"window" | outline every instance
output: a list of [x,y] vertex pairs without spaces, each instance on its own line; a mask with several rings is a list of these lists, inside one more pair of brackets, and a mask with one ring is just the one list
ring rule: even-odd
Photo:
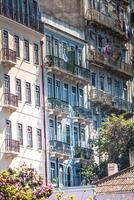
[[42,138],[41,129],[37,129],[37,148],[41,150],[42,148]]
[[27,16],[28,12],[28,8],[26,7],[28,7],[27,2],[27,0],[23,0],[22,3],[23,3],[22,7],[23,5],[23,12],[24,24],[27,25],[28,25],[28,17]]
[[68,84],[65,83],[64,85],[63,92],[63,100],[66,102],[68,102]]
[[83,89],[80,89],[79,92],[79,105],[80,107],[84,107],[84,98]]
[[63,186],[64,184],[64,176],[63,165],[60,164],[59,167],[59,186]]
[[48,77],[48,98],[52,98],[53,96],[53,91],[52,78]]
[[34,64],[37,64],[38,66],[39,62],[39,51],[38,53],[39,49],[38,51],[38,45],[36,44],[34,44]]
[[69,144],[70,144],[70,126],[68,125],[66,125],[66,143]]
[[56,84],[55,88],[56,86],[55,91],[55,95],[57,99],[60,99],[60,95],[61,97],[60,92],[61,94],[60,89],[60,81],[56,80]]
[[16,94],[18,98],[18,100],[21,100],[22,96],[21,95],[21,80],[20,79],[16,79]]
[[24,59],[27,61],[29,61],[29,41],[28,40],[24,40]]
[[55,163],[52,163],[51,161],[51,182],[53,183],[55,181],[56,177],[56,168]]
[[78,66],[80,66],[82,65],[82,50],[80,49],[78,49],[77,56],[77,60],[78,64],[77,62]]
[[36,106],[40,106],[40,87],[36,85],[35,88],[35,104]]
[[23,146],[23,128],[22,124],[18,123],[18,138],[21,146],[22,144]]
[[100,89],[103,90],[104,90],[104,77],[102,76],[100,76]]
[[114,85],[115,86],[114,90],[115,88],[114,92],[115,96],[119,97],[119,92],[120,94],[119,89],[119,81],[115,80]]
[[3,33],[3,48],[8,48],[8,32],[4,30]]
[[46,55],[52,55],[52,50],[51,41],[51,37],[50,36],[46,36]]
[[81,128],[81,142],[85,142],[85,129],[83,128]]
[[59,122],[57,122],[57,139],[58,141],[62,141],[62,124]]
[[6,74],[4,74],[4,92],[5,94],[9,94],[10,92],[10,76]]
[[55,136],[54,124],[54,120],[50,119],[49,120],[49,134],[50,140],[55,140],[56,139]]
[[16,54],[17,57],[20,57],[20,52],[19,41],[19,37],[15,35],[14,38],[14,43]]
[[107,79],[108,85],[108,93],[112,94],[112,78],[108,77]]
[[78,137],[78,128],[76,127],[74,127],[74,139],[75,147],[78,147],[79,146]]
[[128,93],[127,90],[128,92],[127,87],[126,83],[123,83],[123,97],[126,101],[128,97]]
[[32,132],[32,128],[33,127],[29,126],[27,128],[27,146],[31,148],[33,147],[33,143]]
[[72,105],[75,106],[76,106],[76,87],[72,86]]
[[5,138],[11,140],[12,139],[12,135],[11,122],[10,120],[6,120],[6,127]]
[[31,84],[28,82],[26,82],[26,103],[31,103]]
[[68,51],[69,62],[73,64],[75,64],[75,47],[73,46],[71,46],[70,49],[69,53]]
[[103,46],[102,41],[103,38],[100,36],[98,36],[98,43],[99,47],[102,47]]
[[59,57],[59,41],[55,39],[54,42],[54,55],[57,57]]
[[38,11],[37,10],[37,1],[34,0],[33,2],[32,11],[33,16],[36,17]]
[[65,43],[63,43],[63,58],[66,63],[68,61],[67,50],[67,44]]
[[97,120],[93,120],[93,126],[96,131],[97,131],[98,125]]
[[92,85],[95,86],[96,86],[96,73],[93,72],[92,75]]

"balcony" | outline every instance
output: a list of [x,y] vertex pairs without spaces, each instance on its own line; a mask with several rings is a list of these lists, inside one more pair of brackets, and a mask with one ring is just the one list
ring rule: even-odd
[[113,97],[112,100],[112,109],[113,111],[121,113],[122,112],[131,113],[132,115],[133,112],[132,103],[128,102],[128,101],[118,97]]
[[115,58],[110,55],[105,55],[100,53],[99,51],[95,50],[90,50],[89,48],[89,56],[88,58],[90,63],[94,65],[104,67],[109,71],[109,70],[115,72],[113,73],[118,73],[119,76],[119,71],[121,75],[127,77],[133,77],[133,66],[130,64],[118,61],[120,60],[116,58]]
[[90,94],[90,101],[95,104],[102,104],[100,105],[104,107],[107,106],[112,106],[112,96],[109,94],[104,92],[104,91],[97,89],[91,89]]
[[59,141],[55,140],[51,140],[50,142],[49,140],[50,150],[50,156],[56,158],[60,158],[58,159],[64,160],[68,159],[71,154],[71,150],[70,145],[64,142]]
[[80,123],[84,125],[85,123],[85,125],[90,123],[92,118],[92,116],[91,111],[87,108],[76,106],[74,108],[73,106],[74,114],[74,123]]
[[80,83],[84,85],[89,83],[90,77],[90,71],[87,69],[79,66],[75,64],[72,64],[68,62],[65,62],[64,59],[59,58],[54,56],[48,55],[50,56],[46,56],[46,63],[45,63],[48,73],[53,73],[61,77],[66,80],[68,80],[75,83]]
[[20,150],[20,146],[19,141],[10,139],[5,139],[4,144],[4,150],[5,148],[4,153],[8,156],[17,156],[19,154]]
[[6,66],[13,67],[16,63],[16,52],[10,49],[6,48],[2,48],[0,54],[0,60],[2,64]]
[[0,5],[0,15],[1,15],[10,19],[24,25],[25,26],[30,28],[43,34],[44,32],[44,25],[42,21],[36,16],[30,15],[27,13],[22,13],[21,10],[18,10],[14,9],[7,4],[6,6],[6,4],[1,2]]
[[3,107],[4,109],[12,111],[12,112],[16,110],[18,106],[18,97],[16,95],[9,93],[4,93],[3,98]]
[[121,27],[121,23],[118,19],[114,19],[110,16],[100,12],[94,9],[90,9],[88,10],[87,11],[86,16],[85,16],[87,20],[99,27],[102,28],[107,28],[110,32],[111,33],[116,34],[119,38],[123,40],[128,41],[127,35],[126,34]]
[[80,161],[85,162],[90,161],[93,155],[93,150],[89,148],[77,147],[75,147],[74,157]]
[[69,104],[66,102],[65,101],[53,98],[49,98],[48,101],[48,109],[49,115],[54,116],[56,116],[60,118],[60,117],[63,118],[67,116],[69,112]]

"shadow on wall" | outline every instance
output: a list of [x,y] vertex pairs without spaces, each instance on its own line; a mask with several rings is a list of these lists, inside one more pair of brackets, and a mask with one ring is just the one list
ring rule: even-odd
[[[46,14],[54,17],[58,19],[63,21],[68,24],[82,30],[84,28],[83,25],[84,25],[82,15],[82,10],[81,1],[79,0],[46,0],[40,0],[41,8],[42,8],[42,12]],[[71,16],[70,14],[71,12]]]

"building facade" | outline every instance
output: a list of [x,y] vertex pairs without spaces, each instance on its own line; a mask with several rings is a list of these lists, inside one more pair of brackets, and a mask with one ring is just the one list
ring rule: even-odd
[[[130,41],[133,35],[130,25],[130,5],[128,1],[102,0],[69,0],[68,5],[65,1],[55,0],[45,0],[45,4],[41,1],[41,8],[43,11],[42,24],[39,2],[36,0],[24,0],[20,1],[16,0],[1,0],[0,3],[0,72],[0,138],[0,170],[9,167],[19,166],[25,162],[35,167],[39,173],[45,177],[47,181],[54,183],[59,187],[79,186],[85,184],[81,171],[83,165],[89,165],[94,156],[98,162],[99,158],[94,148],[93,142],[98,136],[97,131],[100,126],[103,119],[112,113],[118,114],[126,112],[126,117],[133,117],[132,99],[133,93],[132,81],[133,79],[133,65],[132,44]],[[73,21],[71,16],[73,12]]]
[[40,19],[40,12],[38,2],[33,0],[34,1],[5,1],[1,0],[0,3],[0,170],[10,167],[17,167],[25,163],[34,166],[40,174],[44,175],[44,162],[43,131],[41,117],[41,81],[40,60],[40,42],[43,38],[43,25]]
[[[98,137],[97,130],[100,128],[102,120],[110,114],[113,113],[117,114],[126,113],[126,117],[133,117],[132,99],[133,87],[132,88],[133,73],[132,50],[130,42],[131,38],[130,13],[130,5],[128,1],[87,0],[81,1],[75,1],[69,2],[67,6],[64,1],[59,1],[58,8],[55,1],[51,1],[51,9],[47,0],[43,8],[44,13],[45,31],[45,81],[46,117],[47,123],[46,127],[48,152],[48,178],[59,186],[76,186],[85,184],[81,172],[82,166],[90,163],[94,155],[97,161],[99,161],[99,156],[93,147],[93,141]],[[75,4],[77,8],[76,7],[73,14],[74,18],[71,22],[70,15]],[[75,18],[79,14],[82,19]],[[67,12],[70,8],[70,12],[67,16]],[[81,27],[81,22],[83,23]]]
[[46,53],[45,62],[45,82],[47,87],[45,87],[46,94],[46,117],[47,123],[46,127],[48,147],[48,176],[51,181],[55,183],[59,186],[67,186],[67,187],[80,185],[82,180],[81,173],[81,164],[85,162],[85,165],[92,156],[93,152],[89,142],[90,138],[90,128],[91,118],[90,105],[88,101],[88,87],[90,80],[90,71],[86,67],[86,62],[85,51],[86,49],[84,32],[82,32],[69,26],[61,21],[54,19],[50,19],[50,17],[44,16],[45,24]]

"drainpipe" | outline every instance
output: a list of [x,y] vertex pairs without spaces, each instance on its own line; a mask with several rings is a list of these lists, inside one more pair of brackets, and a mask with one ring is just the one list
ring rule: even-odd
[[44,86],[45,84],[44,77],[45,79],[44,74],[44,66],[43,62],[44,64],[43,55],[43,41],[40,41],[41,55],[41,66],[40,64],[41,68],[41,73],[42,89],[42,105],[43,103],[42,108],[42,118],[43,122],[44,138],[44,144],[45,150],[44,148],[45,154],[45,184],[48,185],[48,181],[47,170],[48,172],[47,167],[47,148],[46,133],[46,123],[45,110],[45,106],[46,108],[45,103],[45,95]]

